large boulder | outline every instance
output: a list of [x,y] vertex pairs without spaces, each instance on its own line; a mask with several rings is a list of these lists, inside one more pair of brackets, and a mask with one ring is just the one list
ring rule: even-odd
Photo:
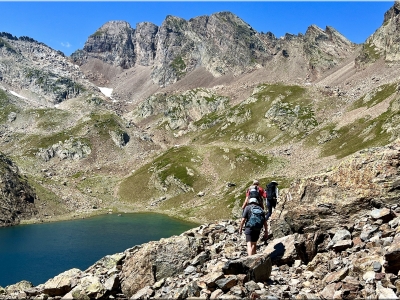
[[296,250],[296,235],[290,235],[281,238],[272,240],[264,251],[263,253],[267,254],[271,259],[272,263],[280,265],[283,264],[291,264],[296,260],[300,258]]
[[64,296],[64,299],[75,299],[79,300],[100,299],[105,295],[107,291],[104,286],[101,282],[99,277],[91,275],[82,278],[77,286],[72,289],[68,294]]
[[130,297],[144,287],[153,284],[163,278],[171,277],[184,271],[185,269],[196,256],[199,252],[196,238],[185,236],[176,236],[166,239],[162,239],[157,242],[150,242],[146,244],[141,248],[125,259],[121,272],[121,288],[123,293]]
[[268,254],[262,253],[254,255],[240,258],[240,259],[229,261],[226,264],[222,269],[225,275],[231,275],[246,274],[249,280],[253,280],[257,282],[264,282],[268,280],[271,274],[272,268],[272,264],[271,259]]
[[62,296],[71,291],[74,286],[76,286],[78,280],[77,278],[82,272],[78,268],[73,268],[62,273],[50,279],[44,284],[42,289],[42,293],[46,294],[52,297],[57,296]]
[[385,268],[387,272],[390,272],[396,274],[400,271],[400,233],[395,236],[391,245],[387,250],[386,255],[385,253],[386,266]]
[[31,282],[24,280],[21,281],[16,283],[8,286],[7,285],[5,289],[6,293],[11,294],[11,293],[20,292],[30,288],[34,286],[33,285]]

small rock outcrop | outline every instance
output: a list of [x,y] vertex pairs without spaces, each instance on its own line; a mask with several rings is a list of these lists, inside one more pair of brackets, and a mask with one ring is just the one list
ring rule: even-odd
[[62,160],[65,159],[73,159],[78,160],[88,156],[91,152],[91,148],[85,143],[73,138],[68,139],[63,142],[59,142],[55,144],[48,148],[44,149],[40,148],[36,155],[45,161],[48,161],[54,157],[57,157]]

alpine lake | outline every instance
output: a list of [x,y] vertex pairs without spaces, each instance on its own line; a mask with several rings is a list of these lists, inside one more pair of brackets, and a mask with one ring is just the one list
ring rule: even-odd
[[149,213],[130,213],[128,214],[107,214],[84,219],[47,223],[22,225],[0,228],[0,286],[5,287],[23,280],[29,281],[36,286],[71,268],[86,269],[104,256],[122,252],[134,246],[180,234],[185,231],[200,225],[183,221],[159,214]]

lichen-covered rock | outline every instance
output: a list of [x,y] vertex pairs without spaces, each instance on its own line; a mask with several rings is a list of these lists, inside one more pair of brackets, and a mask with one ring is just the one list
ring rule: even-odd
[[61,159],[69,159],[78,160],[87,157],[91,153],[91,149],[86,143],[81,141],[78,139],[71,138],[63,142],[59,141],[58,143],[54,144],[50,147],[45,149],[40,148],[36,155],[41,158],[45,161],[48,161],[54,157],[58,157]]
[[73,300],[74,299],[80,300],[95,299],[100,299],[105,295],[106,291],[106,290],[103,284],[101,283],[100,278],[97,277],[92,275],[90,275],[82,278],[76,286],[71,290],[69,294],[72,295]]

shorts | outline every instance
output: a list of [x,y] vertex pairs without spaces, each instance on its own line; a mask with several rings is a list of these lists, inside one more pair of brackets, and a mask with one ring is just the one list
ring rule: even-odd
[[246,234],[246,242],[257,242],[259,238],[260,234],[260,231],[253,231],[251,232],[249,233],[251,234]]

